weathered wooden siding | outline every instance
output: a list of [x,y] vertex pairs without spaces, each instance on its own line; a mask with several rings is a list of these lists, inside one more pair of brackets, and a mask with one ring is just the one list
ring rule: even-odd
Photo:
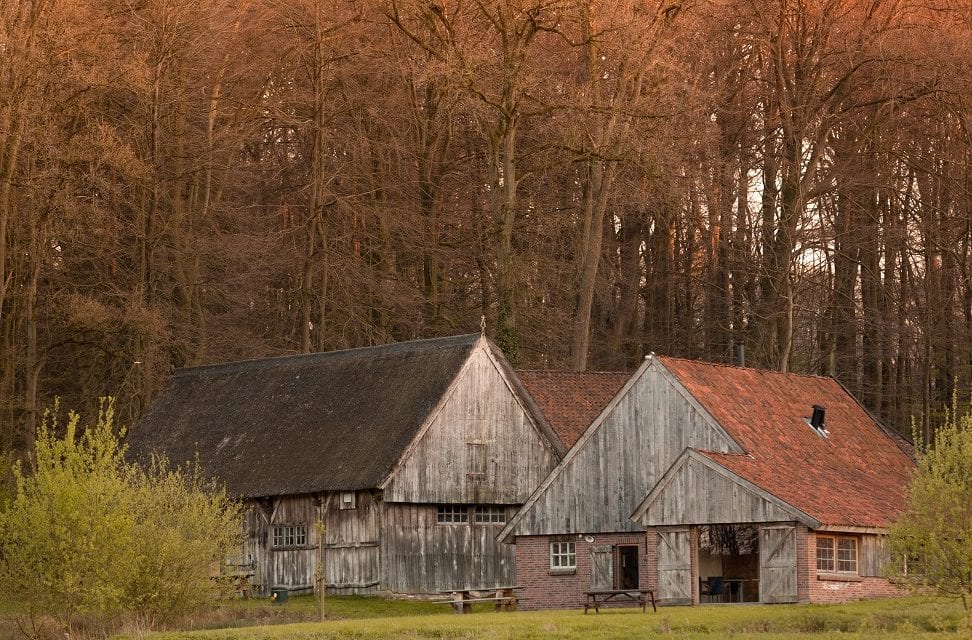
[[380,511],[383,505],[369,491],[357,491],[355,495],[355,509],[341,509],[342,492],[327,493],[324,498],[326,527],[324,543],[324,579],[329,592],[341,594],[352,593],[369,593],[378,590],[380,583]]
[[768,526],[760,527],[759,538],[760,570],[759,579],[760,603],[787,603],[796,602],[798,598],[797,569],[797,549],[795,527],[787,524]]
[[662,488],[639,521],[647,526],[776,522],[794,519],[793,514],[749,488],[738,483],[697,460],[688,458],[667,484]]
[[[384,523],[381,544],[383,587],[395,593],[436,593],[452,589],[512,585],[515,579],[515,547],[497,542],[495,538],[501,528],[496,525],[483,525],[471,523],[449,524],[437,524],[435,505],[390,503],[384,502]],[[506,517],[510,518],[515,509],[509,506]]]
[[883,535],[878,535],[866,534],[861,536],[860,553],[860,575],[867,577],[883,577],[885,568],[890,559],[890,551],[887,544],[887,536]]
[[586,434],[570,452],[549,480],[549,486],[522,515],[513,535],[537,535],[576,532],[623,532],[644,530],[629,518],[649,491],[687,447],[726,452],[741,452],[738,446],[708,420],[655,360],[640,369],[628,391],[592,433]]
[[[264,592],[275,586],[287,586],[295,589],[312,587],[315,565],[315,552],[317,540],[314,524],[317,520],[318,512],[314,497],[310,495],[276,497],[263,501],[248,501],[245,517],[245,534],[244,555],[247,561],[255,563],[254,585]],[[272,529],[274,525],[305,524],[307,528],[307,544],[300,547],[281,549],[272,548]]]
[[522,504],[534,489],[557,463],[557,456],[552,448],[540,435],[497,367],[483,348],[478,348],[471,355],[452,392],[446,399],[427,430],[383,488],[385,502],[437,503]]
[[678,528],[674,529],[657,529],[657,548],[658,600],[660,604],[676,605],[681,604],[692,604],[693,599],[692,532],[689,528]]
[[[380,539],[379,528],[381,504],[367,491],[357,491],[355,509],[340,509],[341,492],[329,492],[323,495],[324,512],[320,495],[289,496],[249,502],[246,509],[244,559],[255,564],[254,584],[264,593],[274,586],[286,586],[295,590],[313,589],[319,554],[316,523],[321,519],[326,523],[324,541],[325,581],[329,590],[335,593],[366,593],[378,590],[380,577]],[[272,547],[272,530],[274,525],[303,525],[307,527],[307,543],[301,546],[276,549]]]

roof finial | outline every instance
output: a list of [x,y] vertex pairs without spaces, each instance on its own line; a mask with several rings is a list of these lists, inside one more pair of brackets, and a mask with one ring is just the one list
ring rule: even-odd
[[486,331],[486,317],[485,315],[481,315],[480,329],[482,335],[485,335]]

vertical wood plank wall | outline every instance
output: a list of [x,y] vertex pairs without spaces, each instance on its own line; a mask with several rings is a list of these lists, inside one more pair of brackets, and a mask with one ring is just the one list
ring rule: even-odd
[[594,433],[573,458],[567,457],[558,475],[529,511],[525,513],[516,530],[516,535],[537,535],[576,532],[626,532],[644,530],[643,526],[630,520],[630,516],[651,488],[687,447],[724,452],[739,451],[738,446],[711,425],[673,385],[656,364],[647,368]]
[[[435,593],[455,589],[513,585],[515,578],[515,547],[495,541],[501,525],[488,525],[465,523],[437,524],[435,505],[418,504],[384,503],[384,523],[382,540],[383,584],[386,589],[398,593]],[[515,507],[506,507],[507,519],[515,512]]]
[[[360,491],[356,494],[356,509],[340,509],[341,492],[328,492],[323,495],[324,513],[320,509],[321,497],[314,495],[289,496],[248,501],[245,516],[244,560],[255,564],[254,583],[263,594],[275,586],[286,586],[295,590],[313,589],[318,558],[317,522],[322,516],[327,525],[324,542],[325,554],[325,582],[334,593],[368,593],[378,589],[380,576],[380,545],[379,526],[381,505],[369,491]],[[272,548],[272,530],[274,525],[304,525],[307,529],[307,543],[298,547]]]
[[641,523],[648,526],[722,523],[734,523],[739,524],[793,520],[793,514],[762,496],[693,459],[688,459],[668,485],[664,488],[641,518]]
[[[275,586],[285,585],[294,588],[311,588],[315,569],[314,552],[317,541],[314,525],[318,516],[318,510],[312,495],[278,497],[264,501],[248,501],[245,516],[245,528],[244,557],[247,561],[255,563],[255,575],[252,582],[264,592]],[[300,547],[277,549],[272,548],[272,531],[273,525],[305,524],[307,528],[307,544]]]
[[[477,350],[472,355],[463,376],[422,438],[396,471],[384,488],[385,502],[430,503],[522,504],[534,489],[557,463],[556,454],[546,445],[496,367],[483,350]],[[482,467],[479,446],[470,445],[485,445],[485,475],[469,473]]]
[[355,495],[355,509],[341,509],[342,492],[329,492],[324,497],[326,530],[324,544],[325,562],[325,583],[330,592],[339,594],[368,593],[378,590],[380,582],[380,513],[382,505],[371,491],[357,491]]

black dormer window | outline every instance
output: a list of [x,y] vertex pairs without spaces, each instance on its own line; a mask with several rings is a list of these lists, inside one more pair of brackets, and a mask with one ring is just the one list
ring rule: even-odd
[[809,425],[820,435],[826,437],[829,433],[825,427],[826,407],[814,404],[812,408],[812,413],[810,417],[806,419]]

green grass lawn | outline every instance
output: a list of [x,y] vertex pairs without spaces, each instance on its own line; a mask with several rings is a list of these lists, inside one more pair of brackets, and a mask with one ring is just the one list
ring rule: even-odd
[[[501,640],[585,639],[604,640],[664,637],[693,638],[758,638],[762,640],[789,638],[839,638],[843,639],[900,638],[972,638],[972,632],[966,628],[962,608],[955,602],[926,598],[897,599],[838,605],[709,606],[660,608],[658,612],[642,614],[640,609],[613,609],[585,615],[582,610],[501,613],[484,611],[458,617],[447,606],[424,602],[358,597],[329,597],[327,623],[310,622],[316,615],[312,598],[293,598],[279,607],[271,607],[261,600],[226,604],[223,611],[233,611],[236,617],[198,621],[194,631],[178,631],[147,635],[154,640],[367,640],[372,639],[411,640],[426,638]],[[248,624],[222,629],[198,630],[200,626]],[[139,633],[130,633],[119,637],[145,637]],[[288,620],[304,621],[279,625]]]

